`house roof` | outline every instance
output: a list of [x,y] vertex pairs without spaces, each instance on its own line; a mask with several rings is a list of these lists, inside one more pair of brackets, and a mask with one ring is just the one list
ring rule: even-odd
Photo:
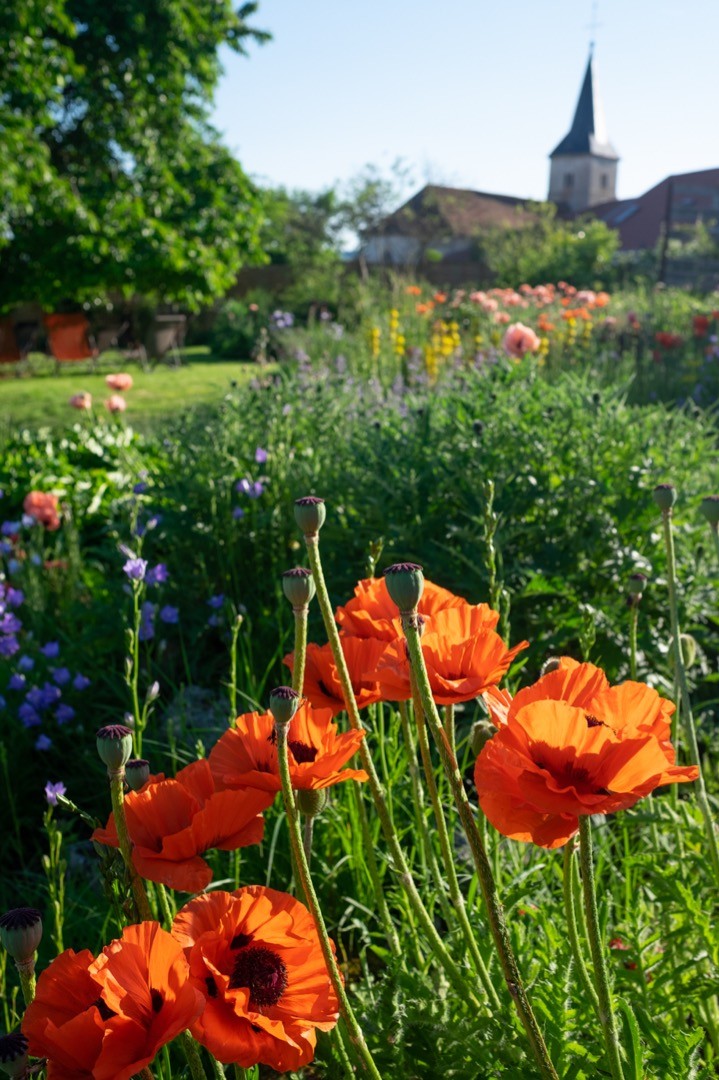
[[453,237],[472,237],[485,229],[498,226],[509,227],[527,223],[532,213],[525,208],[526,200],[513,196],[493,194],[465,189],[458,189],[437,185],[427,185],[397,210],[382,221],[373,232],[377,235],[402,235],[415,237],[419,235],[432,240]]
[[719,168],[669,176],[637,198],[620,200],[591,207],[591,213],[619,232],[623,250],[649,249],[655,247],[667,223],[671,233],[681,226],[694,224],[699,218],[719,220]]
[[619,156],[609,140],[604,111],[598,88],[594,59],[591,52],[586,70],[570,131],[553,150],[549,157],[580,154],[590,154],[612,160],[618,160]]

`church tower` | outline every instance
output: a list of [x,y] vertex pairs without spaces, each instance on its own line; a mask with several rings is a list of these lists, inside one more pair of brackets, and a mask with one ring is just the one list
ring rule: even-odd
[[610,202],[616,200],[616,179],[619,157],[609,141],[603,107],[599,94],[592,49],[590,55],[570,131],[550,154],[550,178],[548,199],[563,209],[578,213],[600,203]]

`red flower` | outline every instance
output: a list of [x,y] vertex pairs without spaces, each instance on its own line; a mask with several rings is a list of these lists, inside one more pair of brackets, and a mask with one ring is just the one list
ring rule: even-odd
[[629,807],[660,785],[696,780],[697,766],[677,767],[658,737],[631,724],[619,732],[586,711],[560,701],[536,699],[518,710],[483,747],[474,770],[481,808],[491,823],[506,836],[550,848],[562,846],[578,831],[580,816],[613,813]]
[[154,921],[126,927],[121,938],[108,945],[96,960],[88,950],[77,953],[69,949],[56,958],[39,977],[35,998],[26,1011],[23,1026],[31,1055],[48,1057],[48,1080],[128,1080],[152,1061],[159,1049],[195,1021],[204,1007],[204,996],[191,984],[189,966],[180,945]]
[[[205,759],[195,762],[180,771],[175,778],[149,783],[137,792],[130,792],[124,801],[128,829],[133,845],[133,862],[138,873],[143,877],[186,892],[196,892],[205,888],[212,879],[212,871],[202,856],[209,848],[231,850],[262,841],[264,823],[260,813],[272,803],[272,795],[258,790],[238,792],[216,790],[209,762]],[[115,847],[119,846],[114,818],[111,814],[106,829],[95,829],[91,839]]]
[[[501,680],[515,657],[529,643],[523,642],[509,650],[494,629],[500,615],[484,604],[474,607],[466,604],[438,612],[432,619],[431,632],[425,632],[421,644],[434,700],[439,704],[452,704],[471,700]],[[402,640],[389,644],[380,661],[379,678],[385,699],[394,701],[407,700],[411,697],[406,643]]]
[[60,519],[58,515],[58,509],[59,501],[57,496],[39,491],[31,491],[26,496],[23,503],[25,513],[41,524],[49,531],[56,531],[60,526]]
[[[342,768],[355,753],[365,734],[362,730],[339,733],[330,709],[314,709],[304,701],[291,720],[288,733],[289,762],[293,789],[321,789],[349,779],[366,780],[368,775],[362,770]],[[236,719],[235,726],[224,733],[212,749],[208,760],[218,789],[259,789],[272,799],[281,788],[277,755],[274,720],[271,713],[245,713]]]
[[[361,638],[342,634],[341,643],[358,706],[360,710],[383,699],[376,668],[386,647],[386,642],[372,638]],[[323,646],[311,643],[307,647],[303,692],[315,709],[330,708],[334,717],[344,709],[345,705],[340,681],[329,643]],[[294,675],[294,652],[283,658],[283,662]]]
[[[336,620],[344,633],[355,637],[380,639],[388,642],[402,637],[401,623],[396,605],[390,598],[384,578],[369,578],[359,582],[355,588],[355,597],[335,612]],[[466,600],[425,579],[423,593],[418,606],[418,613],[424,617],[430,630],[432,617],[439,611],[449,607],[470,607]]]
[[192,1033],[221,1063],[235,1063],[247,1068],[261,1062],[280,1072],[295,1070],[313,1059],[317,1029],[330,1030],[338,1020],[338,1003],[326,967],[312,916],[303,904],[286,894],[259,886],[251,886],[232,893],[212,892],[190,901],[176,916],[171,933],[184,948],[189,962],[191,983],[207,997],[204,1011],[191,1026]]
[[693,316],[693,332],[696,337],[704,337],[707,335],[709,327],[710,319],[708,315],[701,314]]

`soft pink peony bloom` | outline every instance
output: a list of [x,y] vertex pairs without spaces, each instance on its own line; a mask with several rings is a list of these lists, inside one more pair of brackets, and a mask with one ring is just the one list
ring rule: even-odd
[[92,395],[88,392],[80,392],[75,394],[70,398],[69,403],[72,407],[81,410],[89,410],[92,406]]
[[112,394],[105,402],[106,407],[111,413],[124,412],[127,406],[124,398],[118,394]]
[[108,387],[112,390],[119,392],[123,392],[132,388],[133,384],[133,379],[131,375],[127,373],[108,374],[105,380]]
[[520,323],[515,323],[508,327],[503,339],[503,345],[506,352],[510,355],[519,358],[523,357],[528,352],[536,352],[540,345],[540,339],[532,329]]

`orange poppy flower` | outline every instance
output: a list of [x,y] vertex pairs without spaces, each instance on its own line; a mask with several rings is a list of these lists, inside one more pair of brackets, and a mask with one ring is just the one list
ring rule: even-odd
[[[438,612],[432,619],[431,631],[422,636],[422,648],[434,700],[439,704],[453,704],[474,699],[489,687],[499,682],[518,653],[529,644],[525,640],[510,650],[494,629],[499,618],[498,613],[482,603],[476,606],[452,607]],[[409,665],[404,639],[388,645],[380,661],[379,670],[380,684],[386,699],[396,701],[410,699]]]
[[190,983],[188,962],[179,943],[154,921],[126,927],[121,938],[108,945],[97,959],[87,950],[77,953],[69,949],[56,958],[38,978],[36,996],[24,1015],[23,1028],[32,1055],[48,1057],[48,1080],[128,1080],[152,1061],[158,1050],[196,1020],[204,1006],[204,995]]
[[222,1064],[234,1063],[247,1068],[261,1062],[280,1072],[295,1070],[313,1059],[317,1029],[330,1030],[338,1020],[338,1000],[330,981],[312,916],[302,903],[288,895],[262,886],[250,886],[231,893],[216,891],[191,900],[177,915],[171,931],[189,958],[191,983],[206,995],[205,1009],[191,1026],[192,1033]]
[[[372,638],[361,638],[343,634],[340,640],[357,702],[358,708],[362,709],[382,699],[382,692],[378,682],[377,669],[378,663],[386,647],[386,642]],[[303,692],[315,709],[331,708],[333,717],[345,709],[341,684],[329,643],[323,646],[311,642],[307,647]],[[294,675],[294,653],[290,653],[282,660]]]
[[[366,780],[368,775],[362,770],[342,768],[355,753],[364,737],[364,731],[350,731],[339,734],[330,709],[314,709],[304,700],[291,720],[288,733],[289,762],[293,789],[321,789],[349,779]],[[227,730],[214,746],[209,756],[209,763],[218,789],[233,789],[256,788],[273,797],[281,788],[277,755],[274,718],[270,712],[262,714],[254,712],[238,716],[233,728]]]
[[447,301],[447,295],[444,293],[439,291],[433,294],[433,299],[436,303],[441,304]]
[[[239,793],[216,790],[209,762],[204,758],[180,770],[176,777],[147,784],[139,792],[130,792],[124,801],[128,829],[133,845],[133,862],[138,873],[143,877],[182,891],[196,892],[205,888],[212,879],[212,871],[201,855],[211,848],[231,850],[262,841],[264,823],[260,813],[272,803],[272,797],[258,790]],[[114,819],[112,813],[105,829],[96,829],[91,839],[115,847],[119,846]]]
[[520,690],[514,698],[507,692],[492,687],[483,695],[495,725],[501,726],[514,718],[519,710],[533,701],[548,700],[561,701],[582,709],[618,734],[627,733],[653,734],[663,744],[668,741],[672,765],[674,761],[670,740],[671,718],[676,706],[645,684],[628,681],[612,687],[603,671],[591,663],[580,663],[568,657],[560,657],[557,668],[547,673],[530,686]]
[[407,295],[414,296],[420,296],[422,291],[420,287],[415,285],[411,285],[406,287],[405,292]]
[[524,705],[484,746],[475,765],[475,777],[481,808],[494,827],[508,837],[551,848],[563,845],[579,830],[579,816],[613,813],[627,808],[662,784],[694,781],[699,773],[696,766],[678,767],[668,762],[666,750],[653,734],[636,730],[620,734],[582,708],[561,701],[541,700]]
[[[335,613],[336,620],[345,634],[363,638],[375,638],[390,642],[402,636],[401,623],[396,605],[390,598],[384,578],[369,578],[360,581],[355,588],[355,596],[345,605],[338,608]],[[428,621],[427,629],[431,629],[431,619],[439,611],[449,607],[466,608],[471,607],[466,600],[425,579],[423,593],[418,606],[418,613]]]
[[27,494],[23,502],[23,509],[26,514],[45,527],[48,531],[57,531],[60,527],[60,519],[58,515],[59,500],[57,496],[35,490]]

